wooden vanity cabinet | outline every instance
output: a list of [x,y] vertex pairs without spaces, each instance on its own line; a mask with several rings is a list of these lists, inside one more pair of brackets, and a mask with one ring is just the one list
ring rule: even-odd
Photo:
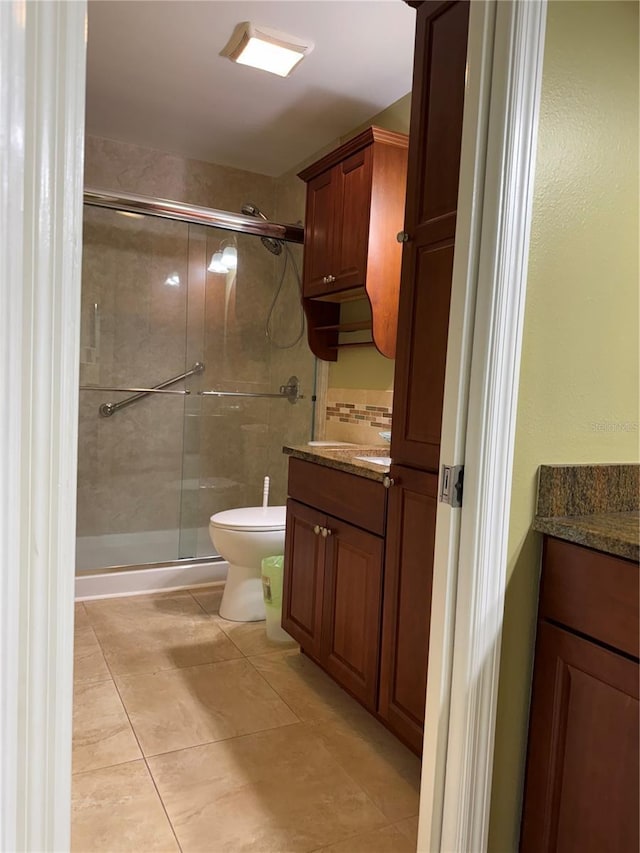
[[[384,488],[380,483],[292,458],[290,462],[289,494],[287,518],[282,626],[310,656],[367,708],[373,711],[377,709],[384,544]],[[327,505],[341,510],[341,518],[326,512]],[[374,529],[358,527],[354,521]],[[367,506],[367,498],[373,498],[373,503]]]
[[303,301],[309,328],[309,344],[315,355],[326,360],[336,360],[341,332],[355,331],[340,321],[340,302],[366,296],[370,303],[372,341],[385,356],[395,356],[398,294],[400,280],[401,246],[397,241],[397,234],[402,229],[405,198],[408,136],[372,126],[301,172],[299,177],[307,183],[303,280]]
[[639,849],[638,814],[639,792],[638,611],[638,563],[545,536],[537,643],[535,657],[521,840],[521,853],[602,853],[625,853]]

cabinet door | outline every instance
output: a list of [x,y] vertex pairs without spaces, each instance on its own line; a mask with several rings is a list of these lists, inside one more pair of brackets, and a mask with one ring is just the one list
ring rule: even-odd
[[371,145],[357,152],[335,167],[336,175],[336,209],[334,243],[331,270],[331,274],[335,279],[331,284],[332,291],[364,286],[366,280],[372,182],[372,170],[373,154]]
[[322,173],[308,183],[307,191],[303,285],[303,293],[306,297],[321,295],[331,290],[331,285],[324,281],[331,271],[334,243],[338,174],[335,168]]
[[437,496],[437,476],[393,465],[391,475],[395,484],[389,489],[389,498],[386,543],[379,712],[393,730],[419,755],[422,749],[426,689]]
[[324,539],[314,531],[325,525],[325,515],[289,499],[287,508],[284,573],[282,626],[311,656],[319,658],[322,620],[322,601],[324,577]]
[[560,853],[625,853],[639,849],[638,816],[639,787],[638,782],[638,663],[543,621],[540,625],[535,661],[521,845],[522,853],[553,851]]
[[425,4],[418,8],[417,21],[405,225],[409,238],[403,249],[396,358],[392,457],[398,463],[436,472],[438,467],[453,260],[464,98],[469,3],[462,0]]
[[324,610],[321,663],[330,674],[371,710],[375,710],[377,702],[382,587],[383,539],[329,516],[326,525],[330,532],[326,539]]

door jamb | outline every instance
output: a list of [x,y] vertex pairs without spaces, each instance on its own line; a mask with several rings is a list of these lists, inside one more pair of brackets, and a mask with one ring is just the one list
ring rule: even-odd
[[438,504],[429,663],[418,850],[479,851],[487,849],[502,627],[504,606],[512,470],[534,178],[547,0],[482,0],[471,3],[467,77],[470,100],[465,99],[460,188],[442,433],[443,462],[465,465],[465,491],[462,511]]

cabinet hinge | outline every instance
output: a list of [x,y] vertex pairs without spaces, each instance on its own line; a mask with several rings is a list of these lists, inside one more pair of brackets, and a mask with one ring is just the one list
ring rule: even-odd
[[464,465],[452,466],[442,465],[440,496],[439,500],[450,505],[454,508],[462,507],[464,472]]

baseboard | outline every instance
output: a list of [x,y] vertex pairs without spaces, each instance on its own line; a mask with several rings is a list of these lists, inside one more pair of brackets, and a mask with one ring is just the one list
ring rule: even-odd
[[158,592],[181,590],[196,587],[223,586],[226,578],[228,563],[224,561],[210,563],[198,563],[185,566],[168,566],[91,574],[75,577],[75,601],[146,594]]

